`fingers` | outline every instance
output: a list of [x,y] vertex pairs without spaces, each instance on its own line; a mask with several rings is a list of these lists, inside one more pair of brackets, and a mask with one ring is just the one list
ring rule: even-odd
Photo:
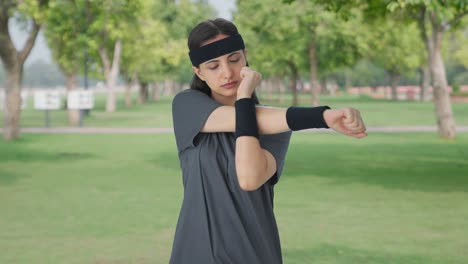
[[240,72],[240,76],[243,80],[245,78],[247,73],[250,71],[251,71],[249,67],[242,67],[241,71]]
[[253,70],[249,67],[246,66],[242,68],[240,72],[240,77],[243,79],[247,77],[251,77],[256,81],[260,81],[262,79],[262,75],[260,73]]
[[253,93],[261,81],[262,77],[262,75],[248,67],[243,67],[240,72],[240,77],[241,75],[242,80],[237,91],[237,95],[244,96],[246,95],[249,96]]
[[359,111],[353,108],[345,108],[344,111],[343,116],[344,114],[343,123],[343,128],[346,135],[355,137],[357,138],[361,138],[367,136],[366,129],[366,127]]

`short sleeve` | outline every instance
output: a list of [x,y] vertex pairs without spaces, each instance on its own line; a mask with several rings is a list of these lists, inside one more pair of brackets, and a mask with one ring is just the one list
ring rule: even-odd
[[177,147],[179,153],[190,147],[194,147],[194,139],[203,127],[208,117],[217,107],[221,106],[223,105],[201,91],[191,89],[187,89],[180,92],[175,96],[172,102],[172,111],[173,123]]
[[260,135],[260,144],[262,148],[270,152],[274,157],[276,161],[277,165],[277,170],[274,176],[271,177],[269,181],[272,186],[277,183],[282,173],[283,168],[286,155],[288,149],[292,131],[282,133],[267,135]]

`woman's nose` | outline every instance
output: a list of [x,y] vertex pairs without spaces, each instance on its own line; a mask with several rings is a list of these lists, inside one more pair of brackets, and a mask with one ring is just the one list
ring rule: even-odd
[[222,70],[223,76],[224,78],[228,79],[232,77],[233,75],[233,71],[232,67],[231,67],[228,65],[224,65],[223,68],[223,72]]

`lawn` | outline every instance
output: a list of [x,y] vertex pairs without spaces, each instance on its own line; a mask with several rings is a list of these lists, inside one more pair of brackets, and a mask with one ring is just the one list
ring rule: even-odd
[[[275,189],[275,210],[282,243],[284,263],[393,263],[426,263],[468,263],[468,204],[468,134],[460,134],[456,141],[440,140],[435,133],[372,133],[365,139],[357,140],[331,133],[294,133],[290,147],[283,175]],[[182,183],[173,134],[137,135],[38,135],[24,134],[21,140],[14,142],[0,142],[0,263],[81,263],[167,263],[182,197]]]
[[[335,97],[327,96],[321,96],[321,103],[336,108],[349,106],[360,110],[367,126],[415,126],[419,125],[432,126],[436,126],[434,106],[431,102],[410,102],[400,101],[396,102],[387,100],[376,100],[368,97],[364,97],[345,95]],[[157,102],[153,102],[143,105],[136,105],[131,108],[125,108],[123,94],[118,94],[118,101],[117,112],[113,113],[107,113],[104,111],[105,107],[105,95],[101,94],[96,94],[96,100],[95,107],[89,116],[86,116],[84,120],[84,126],[91,127],[172,127],[171,112],[171,105],[172,97],[162,97],[161,101]],[[32,99],[30,98],[28,106],[21,114],[21,127],[43,127],[45,124],[45,112],[32,109]],[[468,103],[453,103],[453,109],[457,125],[468,125]],[[67,126],[67,116],[66,111],[62,110],[50,111],[51,127],[62,127]],[[280,103],[276,100],[267,100],[267,97],[260,96],[261,102],[264,104],[281,107],[288,107],[291,103],[291,96],[287,94],[285,103]],[[310,106],[310,95],[305,94],[300,97],[300,106]],[[0,126],[2,125],[3,119],[0,119]],[[277,95],[272,99],[278,99]]]

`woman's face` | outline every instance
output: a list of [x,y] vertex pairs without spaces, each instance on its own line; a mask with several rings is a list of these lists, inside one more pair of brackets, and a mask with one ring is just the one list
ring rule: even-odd
[[[201,80],[205,81],[212,91],[212,97],[216,100],[226,104],[236,98],[237,94],[237,89],[241,81],[240,74],[242,67],[246,66],[246,53],[243,49],[238,51],[232,52],[207,61],[199,65],[199,67],[193,67],[193,70]],[[228,37],[228,35],[221,34],[201,44],[203,46]]]

